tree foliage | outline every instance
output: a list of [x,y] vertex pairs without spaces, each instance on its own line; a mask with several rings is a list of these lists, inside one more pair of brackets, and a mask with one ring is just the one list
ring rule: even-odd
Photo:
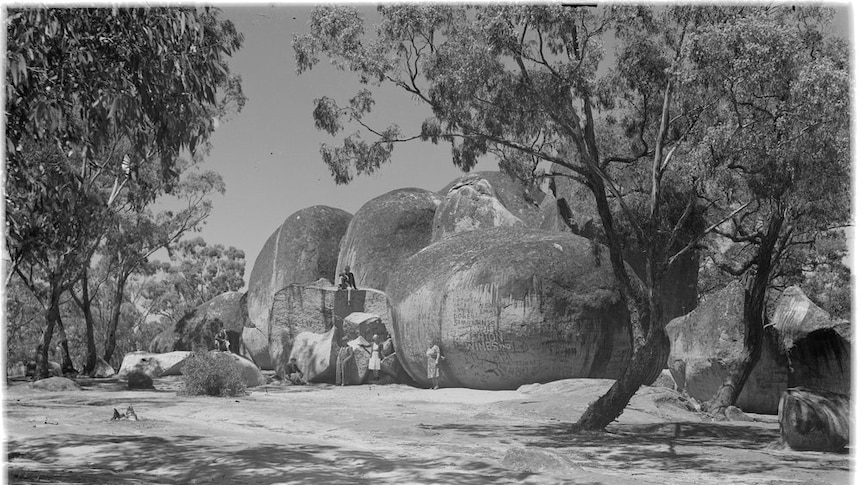
[[[214,128],[213,119],[223,113],[231,103],[244,103],[239,78],[230,74],[227,59],[241,47],[242,37],[230,21],[220,19],[218,9],[187,7],[155,7],[123,9],[115,8],[39,8],[9,9],[7,25],[6,84],[6,153],[9,164],[18,164],[21,143],[28,139],[47,140],[81,156],[87,163],[105,165],[106,161],[96,158],[104,148],[121,139],[131,143],[130,156],[140,162],[158,154],[163,180],[171,180],[177,175],[172,165],[180,151],[187,149],[194,153],[197,147],[206,143]],[[112,168],[117,174],[121,167],[116,163]]]

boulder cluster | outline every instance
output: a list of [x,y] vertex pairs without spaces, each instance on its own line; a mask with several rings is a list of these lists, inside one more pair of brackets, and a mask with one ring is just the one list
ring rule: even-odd
[[[440,385],[485,389],[516,389],[522,385],[571,378],[616,378],[630,356],[632,336],[625,303],[621,300],[592,200],[574,186],[529,187],[501,172],[479,172],[458,178],[436,193],[415,188],[398,189],[371,199],[353,215],[332,207],[314,206],[293,213],[273,232],[254,262],[247,293],[227,293],[205,303],[156,338],[149,349],[154,354],[212,350],[216,332],[227,330],[231,351],[261,370],[272,370],[284,378],[290,361],[295,358],[307,381],[352,384],[369,382],[373,374],[367,367],[375,349],[381,360],[378,381],[428,386],[426,349],[438,344],[445,359],[440,362]],[[785,389],[796,387],[848,394],[850,382],[850,323],[834,321],[795,287],[786,290],[775,307],[760,359],[737,403],[744,411],[776,414]],[[742,288],[736,283],[697,302],[698,255],[671,266],[661,295],[671,346],[668,368],[677,389],[702,402],[712,397],[743,350]],[[625,255],[634,275],[644,272],[643,255],[632,249]],[[349,267],[359,289],[338,288],[339,275]]]

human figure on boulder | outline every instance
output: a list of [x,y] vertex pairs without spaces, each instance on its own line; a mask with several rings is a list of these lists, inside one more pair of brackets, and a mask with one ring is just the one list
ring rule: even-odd
[[440,361],[445,359],[441,351],[439,346],[432,341],[430,341],[428,350],[426,351],[427,363],[427,377],[432,380],[433,389],[439,389],[439,375],[440,377],[439,365]]
[[379,380],[379,373],[381,366],[381,360],[382,346],[379,341],[379,336],[375,333],[372,338],[371,351],[371,355],[368,364],[368,369],[373,372],[373,380]]
[[290,358],[289,362],[285,370],[285,374],[293,385],[303,385],[307,383],[303,380],[304,374],[298,366],[296,358]]
[[222,327],[215,337],[216,350],[221,351],[230,352],[230,344],[227,333],[225,328]]
[[350,265],[344,267],[344,271],[339,275],[340,279],[339,289],[351,289],[356,290],[358,289],[355,282],[355,278],[353,274],[350,270]]

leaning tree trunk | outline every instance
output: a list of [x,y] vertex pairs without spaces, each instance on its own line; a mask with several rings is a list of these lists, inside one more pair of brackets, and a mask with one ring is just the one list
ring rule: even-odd
[[727,408],[735,404],[748,378],[761,356],[766,314],[765,299],[772,267],[772,254],[779,237],[783,223],[783,217],[779,215],[772,215],[767,233],[758,249],[756,256],[756,269],[753,277],[749,277],[745,287],[743,315],[744,333],[743,358],[727,369],[728,373],[722,385],[706,406],[708,412],[713,416],[723,416]]
[[86,269],[81,276],[82,294],[80,300],[72,290],[72,297],[81,310],[84,316],[86,331],[86,337],[87,353],[83,373],[91,376],[95,370],[98,358],[95,340],[95,324],[92,313],[91,303],[89,295],[88,278]]

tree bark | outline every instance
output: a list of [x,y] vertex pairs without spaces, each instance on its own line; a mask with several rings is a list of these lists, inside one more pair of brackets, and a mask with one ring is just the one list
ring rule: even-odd
[[82,287],[82,294],[79,300],[72,290],[74,299],[84,315],[86,330],[86,337],[87,353],[83,373],[91,376],[95,370],[98,357],[95,339],[95,323],[93,318],[88,284],[89,282],[87,270],[85,270],[80,280]]
[[59,317],[59,304],[60,294],[58,285],[52,282],[49,297],[49,304],[45,314],[46,320],[46,327],[41,338],[41,342],[37,345],[36,354],[36,362],[35,379],[42,379],[50,377],[50,370],[48,362],[48,354],[50,347],[55,324]]
[[77,372],[71,359],[69,348],[67,335],[65,329],[59,309],[56,316],[56,324],[58,332],[59,341],[59,345],[61,348],[61,355],[62,361],[61,366],[63,374],[71,373],[75,373]]
[[756,267],[753,277],[748,275],[745,287],[743,314],[744,333],[743,348],[743,359],[730,368],[722,385],[706,406],[708,412],[714,416],[723,416],[727,408],[735,404],[748,378],[761,357],[766,313],[765,302],[772,269],[772,254],[783,227],[783,217],[777,213],[772,215],[767,232],[758,248],[756,256]]
[[121,273],[118,278],[112,305],[112,313],[105,345],[105,349],[104,360],[110,364],[116,346],[116,334],[121,314],[121,309],[124,293],[124,289],[127,276]]

